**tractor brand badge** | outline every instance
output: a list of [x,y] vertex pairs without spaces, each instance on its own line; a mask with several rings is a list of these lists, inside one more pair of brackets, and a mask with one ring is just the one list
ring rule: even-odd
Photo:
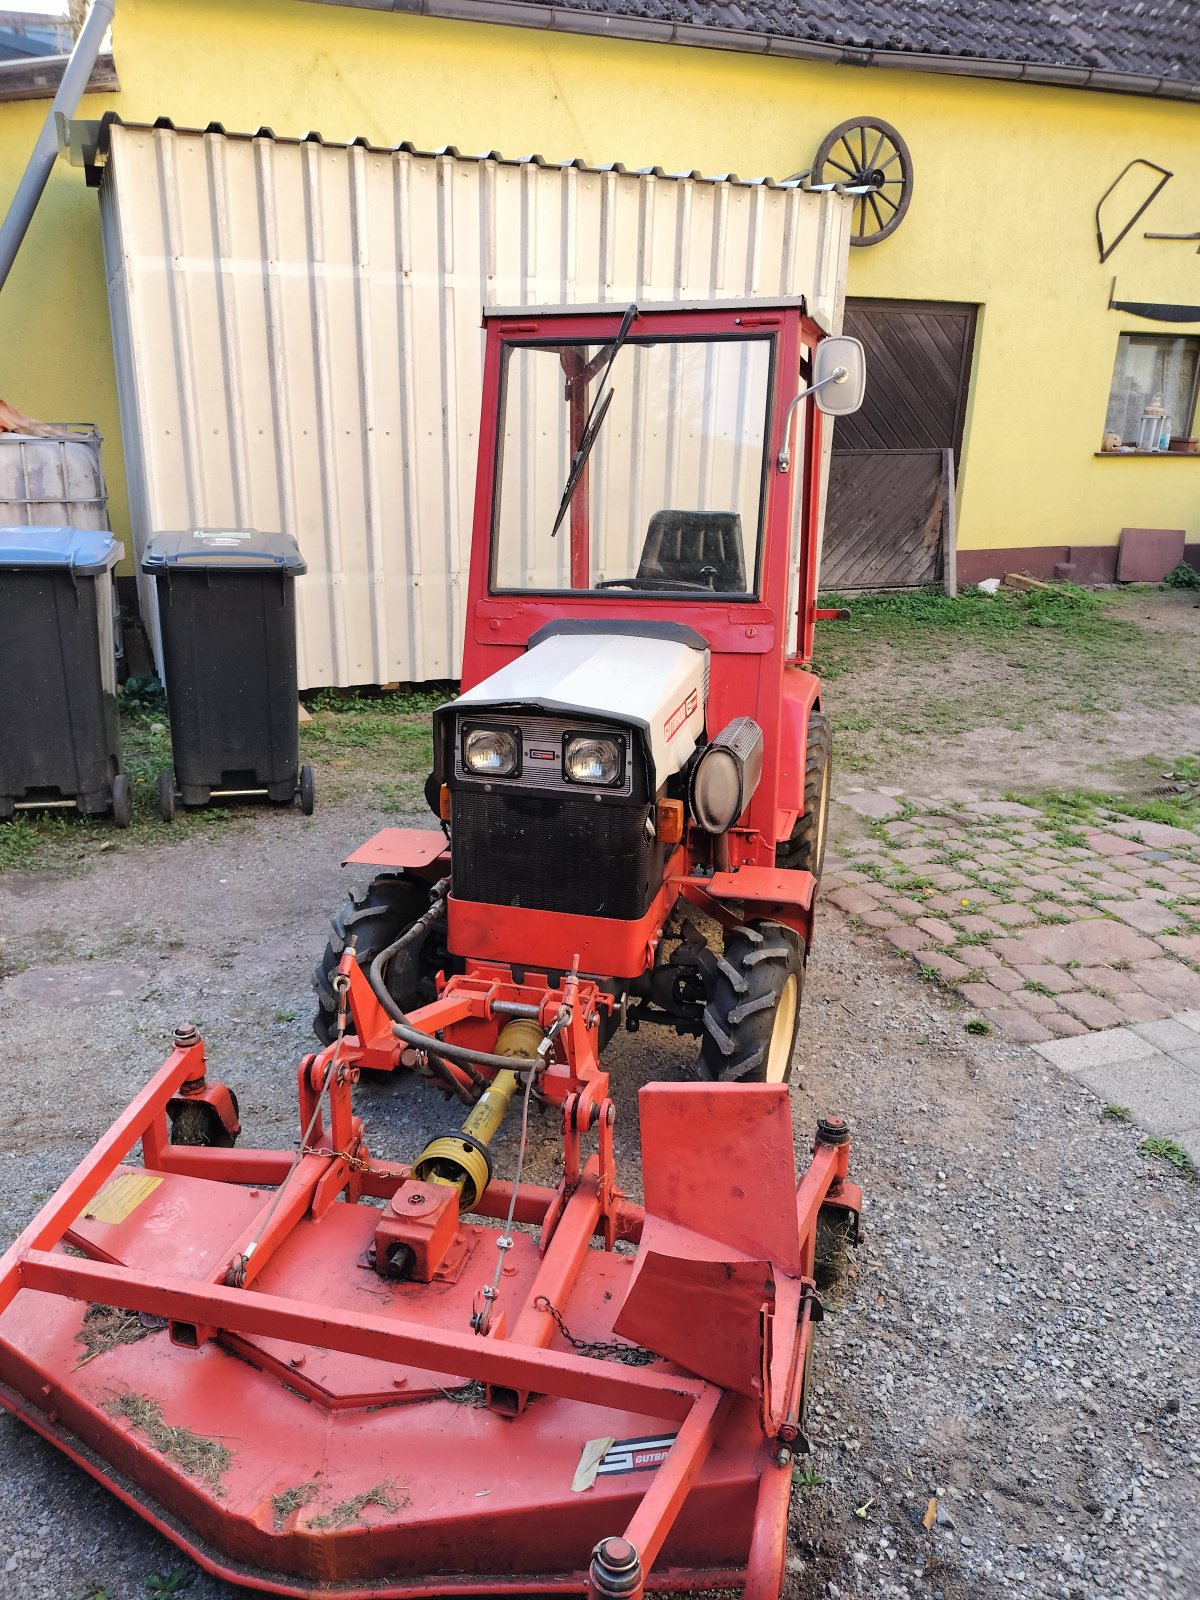
[[662,1464],[675,1442],[675,1435],[664,1435],[614,1441],[599,1463],[596,1475],[622,1475],[636,1472],[654,1470]]
[[691,715],[696,711],[698,704],[698,695],[696,690],[692,690],[673,712],[668,716],[664,725],[665,738],[670,742]]

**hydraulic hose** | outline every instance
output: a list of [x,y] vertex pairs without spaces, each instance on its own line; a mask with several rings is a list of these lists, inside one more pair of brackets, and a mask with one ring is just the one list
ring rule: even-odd
[[400,937],[376,955],[370,966],[368,978],[379,1002],[392,1021],[406,1022],[407,1018],[387,989],[385,978],[386,967],[399,952],[425,935],[444,909],[450,878],[445,878],[436,882],[431,891],[431,904],[425,913],[406,929]]
[[380,951],[371,963],[369,978],[377,998],[393,1023],[393,1034],[404,1043],[423,1052],[432,1062],[441,1059],[463,1066],[481,1089],[488,1083],[476,1069],[481,1067],[492,1071],[511,1070],[512,1058],[444,1041],[416,1029],[387,989],[385,977],[387,967],[397,954],[423,936],[438,918],[443,910],[450,883],[449,877],[434,884],[430,908],[391,945]]

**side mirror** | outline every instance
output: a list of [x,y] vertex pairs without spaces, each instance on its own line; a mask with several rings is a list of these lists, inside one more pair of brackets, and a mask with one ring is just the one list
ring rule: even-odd
[[823,338],[817,346],[813,361],[813,383],[794,397],[786,413],[782,446],[777,461],[778,470],[786,473],[790,468],[792,430],[796,408],[810,396],[814,396],[817,407],[825,414],[835,416],[852,414],[861,407],[865,395],[866,373],[865,350],[860,340],[848,335],[837,335]]
[[852,414],[861,407],[865,395],[866,372],[865,350],[860,340],[847,334],[824,338],[817,346],[813,362],[814,380],[812,387],[818,408],[825,414],[835,416]]

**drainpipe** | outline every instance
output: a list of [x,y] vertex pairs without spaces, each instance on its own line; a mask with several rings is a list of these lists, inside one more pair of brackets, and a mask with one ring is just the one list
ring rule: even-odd
[[0,229],[0,290],[3,289],[58,155],[57,112],[69,118],[75,114],[97,60],[102,41],[112,21],[116,0],[93,0],[90,11],[68,60],[56,95]]

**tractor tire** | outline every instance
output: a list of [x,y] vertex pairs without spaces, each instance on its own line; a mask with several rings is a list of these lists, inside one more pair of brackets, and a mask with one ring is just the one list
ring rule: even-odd
[[[313,985],[318,997],[318,1010],[313,1023],[314,1033],[323,1046],[332,1043],[336,1035],[337,1002],[333,982],[341,955],[353,937],[359,966],[366,972],[374,959],[430,908],[429,886],[422,880],[402,873],[380,875],[365,890],[353,893],[331,922],[331,936],[322,959],[313,972]],[[401,1009],[407,1011],[420,1003],[421,958],[423,946],[402,953],[389,964],[386,986]]]
[[832,729],[825,713],[814,709],[809,714],[806,743],[803,812],[797,819],[789,839],[776,847],[776,864],[781,868],[807,871],[820,880],[825,852],[832,771]]
[[730,1083],[785,1083],[789,1082],[804,975],[804,946],[799,937],[778,923],[764,921],[744,925],[726,936],[724,953],[718,960],[718,974],[705,1008],[698,1074],[705,1081]]
[[[194,1100],[181,1106],[171,1121],[170,1143],[177,1146],[221,1148],[231,1148],[235,1142],[235,1136],[230,1134],[213,1108],[206,1101]],[[237,1111],[237,1100],[231,1091],[235,1112]]]

